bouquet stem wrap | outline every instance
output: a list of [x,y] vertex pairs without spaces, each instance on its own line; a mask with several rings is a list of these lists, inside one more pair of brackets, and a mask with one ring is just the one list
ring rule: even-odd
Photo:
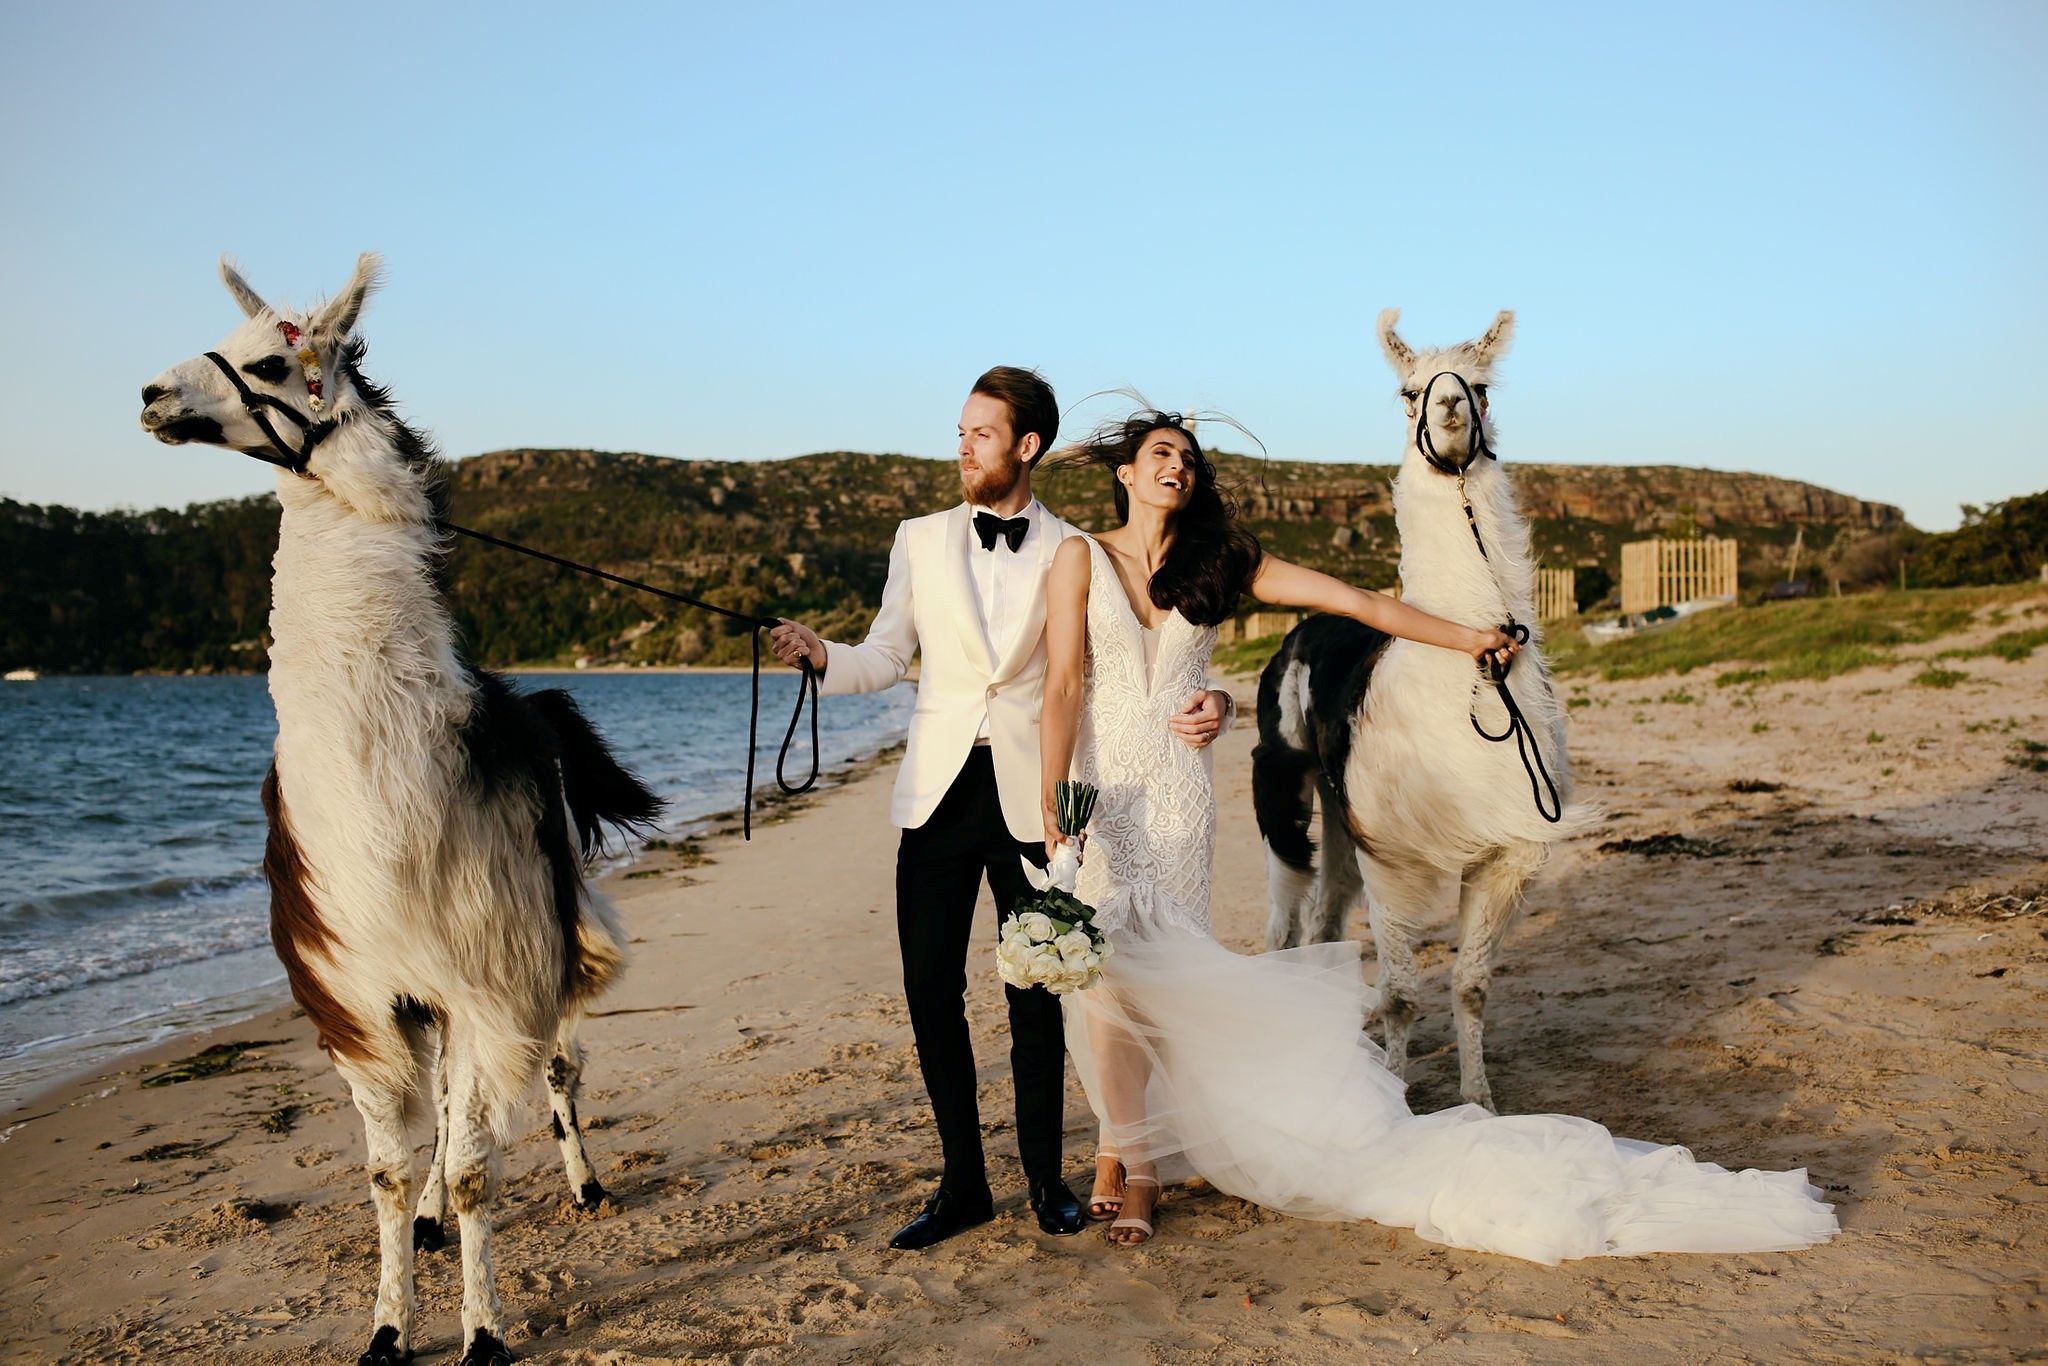
[[[1058,995],[1088,988],[1099,976],[1102,962],[1110,956],[1113,947],[1093,923],[1094,909],[1074,896],[1081,860],[1078,842],[1063,842],[1057,847],[1046,869],[1040,870],[1027,859],[1020,860],[1035,894],[1021,901],[1002,925],[1002,936],[997,953],[999,974],[1006,983],[1023,989],[1041,985]],[[1098,789],[1086,783],[1063,781],[1055,786],[1055,811],[1058,830],[1072,840],[1079,838],[1094,809]]]

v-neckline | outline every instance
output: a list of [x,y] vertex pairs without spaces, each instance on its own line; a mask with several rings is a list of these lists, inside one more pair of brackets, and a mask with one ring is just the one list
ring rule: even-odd
[[1135,606],[1113,559],[1111,549],[1091,535],[1090,541],[1102,554],[1118,587],[1119,595],[1127,614],[1139,629],[1155,631],[1163,630],[1168,621],[1177,613],[1178,609],[1169,609],[1156,626],[1147,626]]
[[1109,549],[1090,535],[1089,540],[1093,552],[1100,556],[1116,587],[1117,596],[1131,633],[1129,644],[1134,653],[1145,695],[1149,700],[1155,692],[1157,681],[1157,659],[1148,657],[1145,647],[1145,633],[1158,632],[1158,655],[1163,657],[1165,649],[1165,629],[1179,614],[1178,608],[1170,609],[1157,627],[1147,627],[1139,617],[1117,571]]

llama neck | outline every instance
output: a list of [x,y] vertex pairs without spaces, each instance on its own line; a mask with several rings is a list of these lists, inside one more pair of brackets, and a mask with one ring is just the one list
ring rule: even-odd
[[1518,512],[1507,476],[1494,461],[1481,459],[1466,474],[1464,485],[1485,550],[1483,556],[1465,516],[1457,479],[1432,469],[1411,442],[1396,481],[1393,504],[1401,543],[1400,570],[1403,600],[1423,610],[1474,627],[1501,624],[1509,613],[1520,622],[1534,624],[1533,586],[1526,524]]
[[[454,647],[453,622],[433,583],[432,560],[439,550],[422,481],[374,444],[381,438],[373,423],[350,423],[322,449],[323,463],[337,473],[312,480],[281,474],[278,491],[284,514],[274,563],[270,684],[280,723],[279,752],[298,761],[311,753],[368,777],[376,787],[413,785],[410,793],[353,791],[355,799],[428,799],[419,757],[467,719],[471,689]],[[365,489],[378,469],[387,472],[381,484]],[[311,735],[322,742],[303,746],[296,742]]]

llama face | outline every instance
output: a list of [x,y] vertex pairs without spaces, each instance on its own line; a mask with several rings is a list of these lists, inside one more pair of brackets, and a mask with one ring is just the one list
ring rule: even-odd
[[[227,447],[268,460],[290,459],[304,444],[308,431],[341,415],[352,398],[342,354],[365,297],[374,285],[376,259],[365,254],[342,293],[304,320],[268,306],[223,259],[221,278],[246,315],[245,322],[219,342],[213,351],[172,366],[143,387],[141,426],[158,440],[171,446],[192,442]],[[248,397],[222,371],[222,363],[235,372]],[[272,431],[267,433],[254,412],[260,408]],[[272,432],[292,448],[280,450]]]
[[[143,407],[140,420],[145,431],[168,446],[192,442],[220,446],[266,457],[272,454],[270,439],[248,413],[239,394],[212,362],[196,356],[161,373],[142,389]],[[298,329],[296,320],[284,318],[266,309],[223,338],[214,348],[240,375],[253,392],[272,396],[314,420],[296,352],[277,325],[283,321]],[[273,423],[287,439],[299,431],[293,423],[273,419]]]
[[1514,314],[1504,309],[1481,337],[1449,347],[1419,351],[1409,346],[1395,331],[1398,309],[1382,311],[1377,324],[1382,347],[1396,376],[1407,416],[1412,424],[1425,419],[1430,441],[1439,455],[1457,468],[1469,464],[1478,448],[1474,440],[1475,429],[1482,431],[1489,449],[1495,440],[1487,401],[1496,361],[1504,355],[1513,338]]

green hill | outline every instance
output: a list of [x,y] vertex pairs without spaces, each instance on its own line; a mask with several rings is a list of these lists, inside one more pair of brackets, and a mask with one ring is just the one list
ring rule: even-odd
[[[894,523],[958,500],[953,462],[836,451],[768,462],[724,462],[580,451],[513,449],[451,464],[451,513],[460,522],[746,610],[802,617],[830,633],[858,636],[879,600]],[[0,555],[10,567],[0,617],[0,663],[54,671],[229,670],[262,668],[276,503],[262,496],[171,511],[93,513],[0,500]],[[1741,539],[1746,578],[1769,580],[1801,527],[1808,556],[1843,538],[1906,530],[1899,510],[1790,480],[1666,467],[1511,465],[1539,552],[1548,564],[1617,566],[1619,544],[1646,534],[1708,532]],[[566,662],[585,655],[627,663],[735,663],[747,658],[744,630],[484,546],[458,542],[449,564],[454,610],[473,653],[487,664]],[[1221,453],[1220,474],[1237,488],[1253,527],[1275,552],[1373,587],[1393,583],[1397,554],[1388,466],[1256,460]],[[1092,530],[1110,522],[1108,482],[1098,471],[1077,471],[1040,480],[1040,495],[1059,513]]]

